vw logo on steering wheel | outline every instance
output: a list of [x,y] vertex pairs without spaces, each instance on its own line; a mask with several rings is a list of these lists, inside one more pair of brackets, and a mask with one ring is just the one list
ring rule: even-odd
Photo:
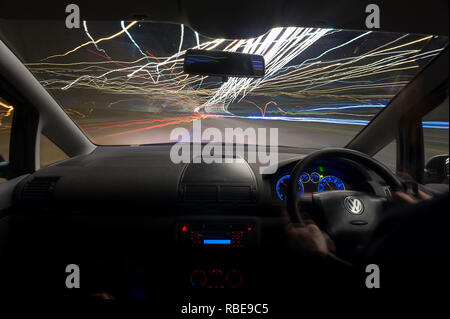
[[349,196],[344,199],[344,205],[348,212],[352,214],[357,215],[362,214],[363,210],[364,210],[364,206],[362,202],[362,201],[355,197]]

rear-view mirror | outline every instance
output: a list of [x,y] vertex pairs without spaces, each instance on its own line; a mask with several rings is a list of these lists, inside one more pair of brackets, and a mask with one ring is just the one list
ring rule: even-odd
[[224,78],[231,77],[238,77],[259,78],[264,76],[265,70],[264,57],[260,55],[247,54],[223,51],[195,50],[191,49],[192,50],[187,50],[184,59],[184,72],[188,74],[199,75],[219,76]]

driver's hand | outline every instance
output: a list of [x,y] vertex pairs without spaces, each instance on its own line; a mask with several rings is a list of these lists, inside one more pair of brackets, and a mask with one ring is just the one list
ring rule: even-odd
[[313,254],[322,256],[326,256],[328,252],[327,242],[321,231],[312,219],[304,219],[304,225],[298,225],[290,223],[286,226],[286,231],[289,243],[294,250],[300,253]]
[[415,204],[420,202],[424,200],[429,200],[433,198],[433,195],[423,188],[419,183],[415,182],[413,178],[408,174],[406,174],[401,172],[397,174],[404,180],[403,184],[405,189],[401,191],[397,191],[393,193],[393,198],[398,201],[410,204]]
[[427,193],[420,189],[418,189],[417,192],[416,196],[413,196],[413,195],[406,192],[400,191],[395,192],[394,194],[394,198],[400,201],[405,202],[410,204],[414,204],[424,200],[429,200],[433,198],[433,196]]

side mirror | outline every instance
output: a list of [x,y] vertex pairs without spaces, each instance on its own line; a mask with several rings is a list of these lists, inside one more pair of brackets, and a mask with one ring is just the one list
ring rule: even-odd
[[431,158],[426,165],[425,170],[425,183],[448,183],[449,179],[449,157],[448,153],[443,155],[438,155]]
[[5,161],[5,160],[1,154],[0,155],[0,178],[7,178],[9,174],[9,163]]

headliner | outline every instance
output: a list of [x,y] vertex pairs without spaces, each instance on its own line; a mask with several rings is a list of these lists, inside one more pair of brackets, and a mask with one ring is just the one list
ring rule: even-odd
[[[204,35],[213,37],[234,38],[245,38],[254,37],[264,33],[274,27],[283,26],[326,27],[355,30],[365,30],[365,7],[369,2],[358,0],[337,1],[333,0],[312,1],[280,0],[275,1],[263,0],[231,0],[223,1],[189,0],[139,1],[127,1],[127,7],[121,2],[80,0],[76,2],[80,7],[82,20],[141,20],[182,23],[187,25]],[[380,6],[381,26],[380,31],[388,31],[418,33],[441,35],[449,35],[449,0],[431,0],[425,1],[409,0],[379,0],[375,2]],[[65,20],[65,7],[71,1],[61,1],[56,3],[48,1],[26,2],[26,10],[22,1],[3,1],[0,5],[0,19],[32,19],[36,20],[57,19]]]

